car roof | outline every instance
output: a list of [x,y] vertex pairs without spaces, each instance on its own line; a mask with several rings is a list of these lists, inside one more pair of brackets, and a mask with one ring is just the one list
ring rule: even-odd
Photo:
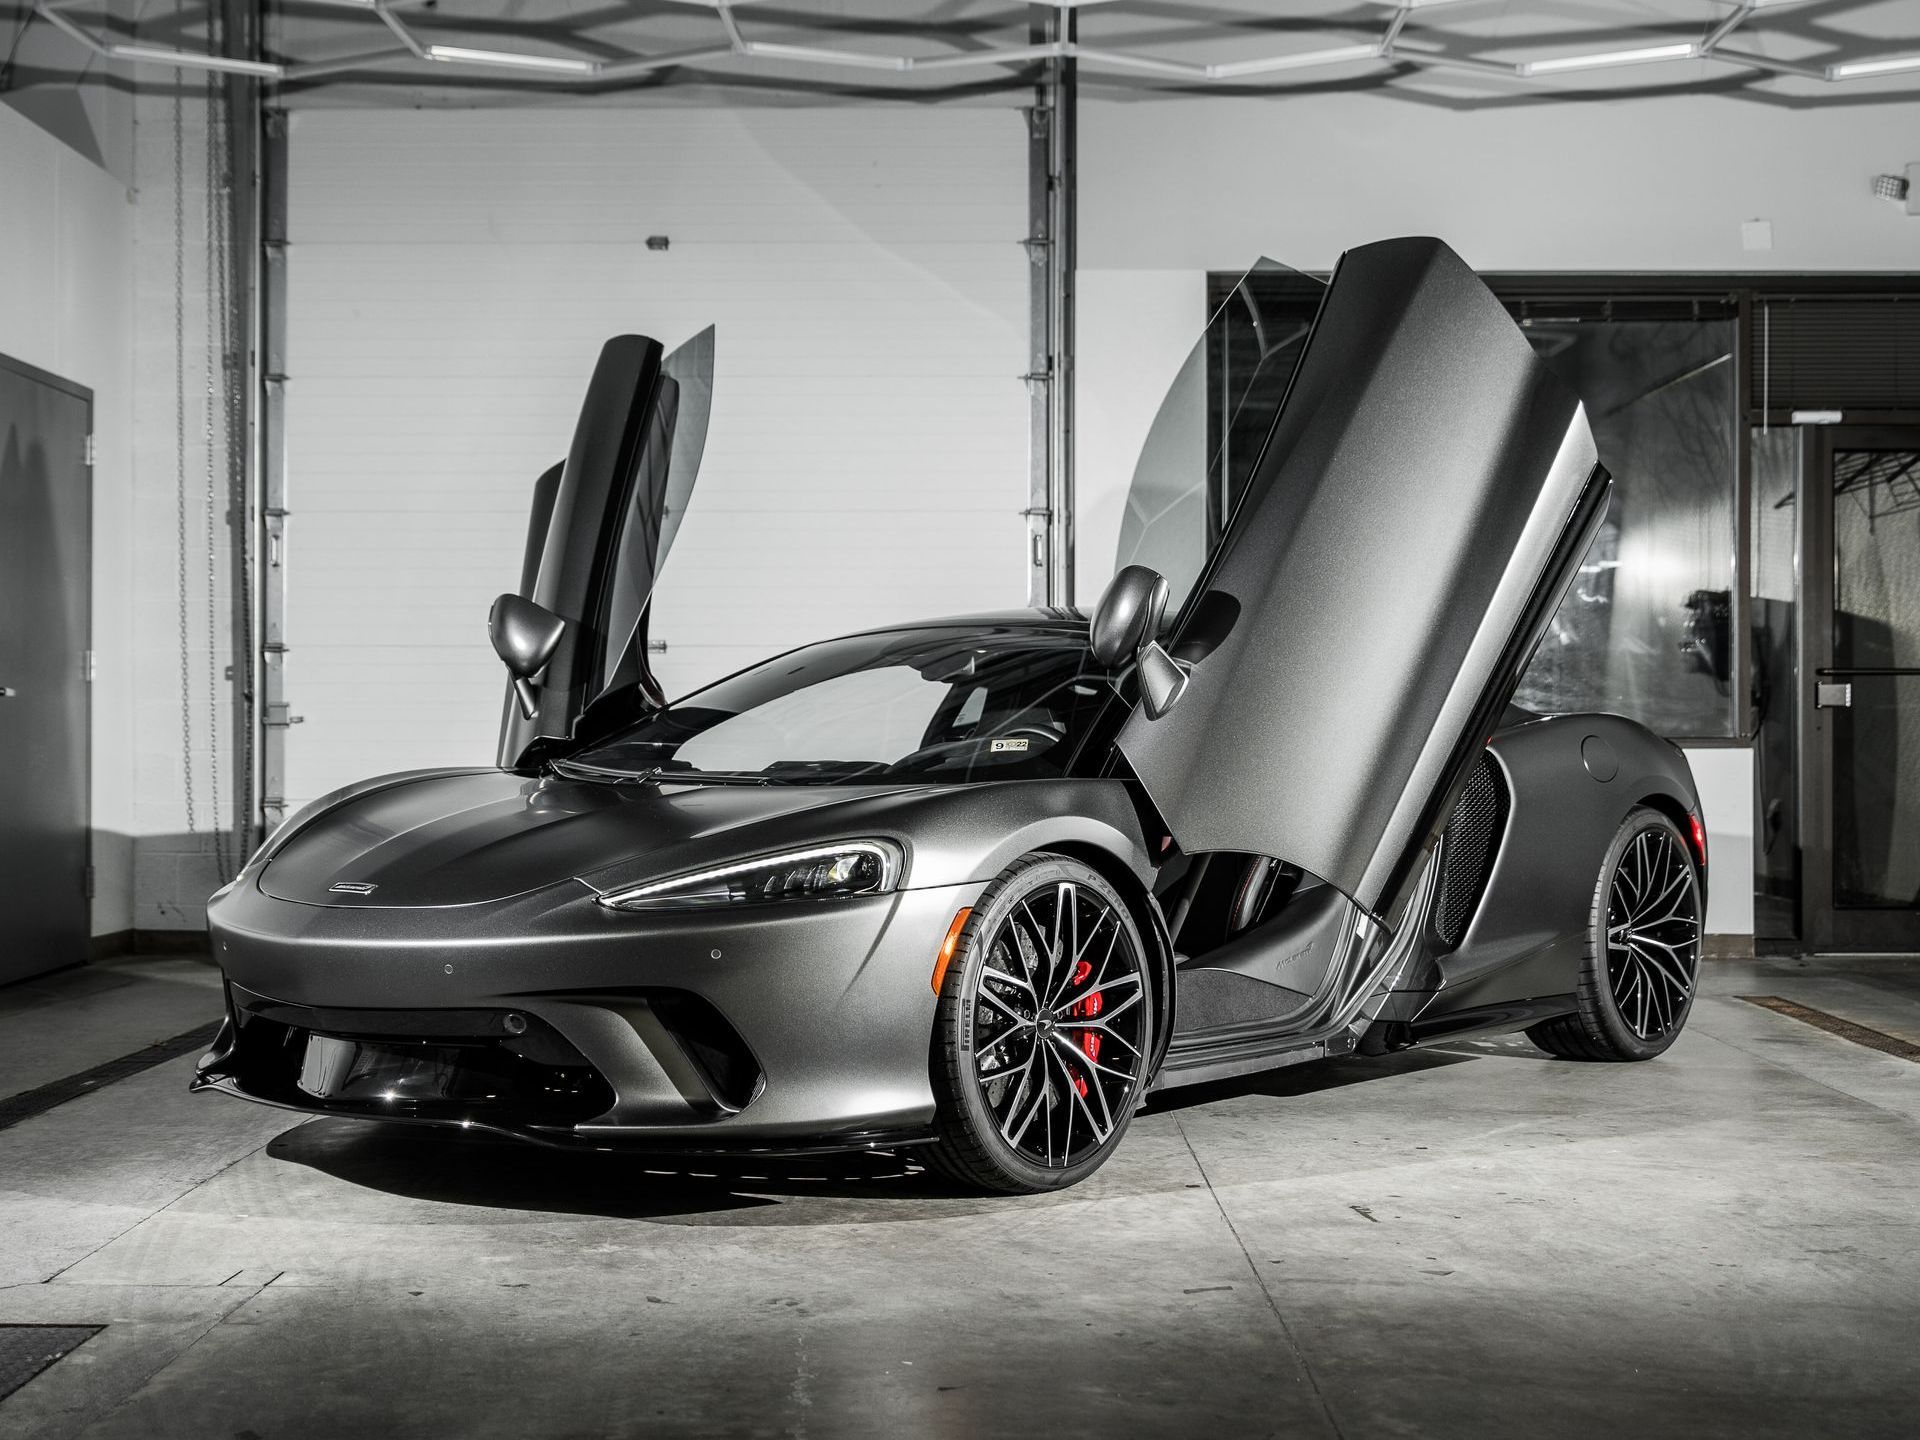
[[1088,617],[1076,608],[1046,607],[975,613],[955,616],[919,619],[900,623],[869,627],[838,638],[919,630],[985,628],[1004,630],[1027,630],[1037,634],[1070,634],[1084,636],[1089,626]]

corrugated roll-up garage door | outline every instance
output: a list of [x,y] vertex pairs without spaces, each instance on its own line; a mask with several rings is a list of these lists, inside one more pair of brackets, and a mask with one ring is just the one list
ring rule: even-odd
[[504,676],[484,637],[490,599],[517,584],[529,489],[538,473],[564,455],[581,392],[605,337],[638,330],[673,346],[709,323],[717,326],[715,398],[701,480],[662,580],[651,634],[669,645],[654,665],[673,694],[794,644],[889,621],[1024,604],[1027,440],[1025,134],[1016,109],[868,107],[814,109],[298,112],[292,117],[290,188],[288,697],[304,722],[288,733],[288,800],[295,805],[358,777],[420,765],[491,763]]

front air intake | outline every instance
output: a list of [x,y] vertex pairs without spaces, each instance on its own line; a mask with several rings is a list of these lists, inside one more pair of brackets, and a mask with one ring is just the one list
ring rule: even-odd
[[1504,831],[1511,803],[1503,770],[1490,754],[1483,752],[1453,811],[1443,835],[1441,859],[1442,873],[1433,916],[1434,935],[1441,951],[1451,951],[1459,946],[1480,900]]

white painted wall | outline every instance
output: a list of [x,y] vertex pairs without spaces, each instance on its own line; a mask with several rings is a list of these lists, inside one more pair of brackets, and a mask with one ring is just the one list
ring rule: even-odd
[[[1410,232],[1439,235],[1480,270],[1911,270],[1920,260],[1920,221],[1870,194],[1870,178],[1920,159],[1920,102],[1799,109],[1702,95],[1460,111],[1366,94],[1329,94],[1296,99],[1211,99],[1086,103],[1081,111],[1080,260],[1086,269],[1232,269],[1265,252],[1305,270],[1326,268],[1351,244]],[[1744,251],[1740,224],[1756,217],[1772,221],[1774,249]]]
[[[598,346],[612,333],[641,330],[674,345],[708,322],[718,324],[715,402],[702,477],[663,580],[652,633],[671,645],[656,667],[676,692],[791,644],[889,620],[1022,604],[1027,443],[1024,135],[1017,111],[864,106],[843,109],[298,112],[292,117],[289,698],[304,722],[289,733],[289,799],[296,803],[360,776],[414,765],[491,761],[504,678],[483,634],[491,597],[516,585],[530,489],[536,475],[564,453]],[[666,253],[644,248],[656,233],[671,237]]]
[[[1306,270],[1328,269],[1347,246],[1396,234],[1438,234],[1480,269],[1511,271],[1909,271],[1920,265],[1920,221],[1870,195],[1869,178],[1920,158],[1920,102],[1805,110],[1703,95],[1457,110],[1368,94],[1325,94],[1293,98],[1088,101],[1081,108],[1079,188],[1081,270],[1078,278],[1079,600],[1090,604],[1111,572],[1121,499],[1158,401],[1203,326],[1206,272],[1242,268],[1264,253]],[[1741,875],[1752,846],[1752,757],[1747,749],[1690,751],[1703,794],[1712,853],[1721,859],[1707,924],[1714,933],[1751,934],[1752,897]],[[1743,249],[1742,222],[1770,220],[1773,249]]]
[[0,351],[93,390],[96,460],[94,476],[93,628],[98,667],[93,696],[92,805],[97,879],[92,928],[97,935],[132,928],[133,899],[134,689],[131,572],[136,530],[132,514],[133,315],[132,302],[134,211],[127,187],[20,115],[0,106]]
[[134,98],[135,228],[133,254],[133,484],[125,519],[137,535],[126,580],[132,599],[133,689],[129,699],[134,849],[133,925],[138,931],[202,930],[206,898],[244,858],[223,831],[234,815],[235,753],[231,685],[225,673],[233,657],[226,474],[218,452],[209,481],[209,408],[227,381],[217,353],[210,354],[207,332],[207,247],[206,106],[201,92],[181,97],[179,217],[176,236],[174,98],[163,85]]
[[1751,864],[1754,851],[1754,763],[1752,750],[1744,746],[1684,749],[1700,793],[1702,816],[1708,832],[1709,893],[1706,932],[1717,935],[1751,936],[1754,926],[1754,901]]

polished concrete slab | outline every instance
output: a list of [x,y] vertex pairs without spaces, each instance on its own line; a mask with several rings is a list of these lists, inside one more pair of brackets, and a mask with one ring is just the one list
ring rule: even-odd
[[188,957],[151,958],[107,961],[42,976],[0,989],[0,1100],[182,1034],[218,1016],[221,1003],[218,971],[204,959]]
[[[1532,1436],[1912,1435],[1920,1359],[1920,1068],[1735,999],[1772,993],[1895,1033],[1920,1034],[1920,961],[1818,960],[1711,963],[1689,1032],[1661,1062],[1620,1068],[1553,1062],[1518,1038],[1310,1068],[1164,1099],[1142,1116],[1116,1159],[1090,1184],[1062,1195],[1004,1201],[957,1194],[891,1156],[714,1175],[298,1116],[184,1093],[188,1056],[0,1132],[0,1320],[108,1326],[0,1405],[0,1434],[31,1436],[1145,1435]],[[0,1042],[0,1094],[28,1087],[50,1052],[89,1066],[140,1026],[191,1028],[180,987],[218,992],[171,961],[104,990],[87,970],[0,994],[0,1037],[33,1035],[21,1061]]]

